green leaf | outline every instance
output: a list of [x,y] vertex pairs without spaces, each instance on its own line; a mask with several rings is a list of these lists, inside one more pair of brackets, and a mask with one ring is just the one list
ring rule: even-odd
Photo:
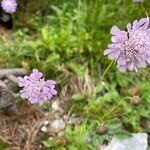
[[132,112],[133,110],[133,108],[129,103],[125,102],[123,104],[123,109],[125,114],[128,114]]
[[74,134],[71,129],[72,128],[68,127],[65,129],[65,136],[68,140],[72,140],[74,136]]
[[143,107],[141,107],[141,109],[140,107],[138,111],[141,116],[146,118],[150,118],[150,110],[147,109]]
[[112,100],[116,100],[117,101],[119,97],[119,96],[118,92],[114,89],[110,91],[103,96],[103,100],[104,99],[108,102],[112,102]]
[[84,98],[83,95],[79,94],[75,94],[70,98],[74,101],[79,101],[83,99]]
[[68,148],[68,150],[77,150],[79,149],[75,147],[77,146],[72,145],[69,145]]
[[117,131],[113,133],[113,136],[119,139],[124,139],[133,137],[132,136],[132,134],[126,131]]
[[5,150],[6,148],[6,143],[4,143],[1,139],[0,142],[0,150]]
[[68,64],[70,69],[72,69],[75,73],[77,75],[82,79],[83,79],[84,73],[83,66],[80,65],[74,62],[73,62],[69,64]]
[[117,76],[116,79],[118,83],[121,87],[125,87],[129,84],[130,78],[127,76],[123,75],[119,73],[117,73],[116,76]]
[[46,62],[47,63],[53,62],[59,59],[60,59],[60,55],[56,53],[53,53],[47,57]]
[[48,31],[47,27],[44,28],[43,27],[41,31],[43,39],[45,42],[48,42],[48,36],[49,38]]
[[109,122],[108,127],[110,130],[113,130],[121,128],[122,124],[120,121],[121,120],[111,120],[113,121]]
[[52,142],[48,140],[44,141],[42,141],[42,144],[46,147],[48,148],[53,147],[53,142]]

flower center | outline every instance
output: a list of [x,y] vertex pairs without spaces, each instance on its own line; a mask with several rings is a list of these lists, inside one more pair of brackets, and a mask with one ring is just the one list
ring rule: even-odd
[[135,58],[140,61],[141,57],[141,56],[147,49],[150,45],[150,36],[148,36],[148,34],[146,32],[137,30],[138,31],[134,31],[129,34],[129,36],[128,40],[127,40],[123,43],[123,47],[124,51],[123,52],[127,58],[130,58],[132,60],[136,59]]
[[40,80],[32,82],[28,87],[28,88],[30,92],[31,97],[39,97],[40,95],[41,92],[42,94],[43,88],[45,84],[44,80],[40,79]]
[[6,4],[7,7],[11,7],[12,5],[11,1],[7,1]]

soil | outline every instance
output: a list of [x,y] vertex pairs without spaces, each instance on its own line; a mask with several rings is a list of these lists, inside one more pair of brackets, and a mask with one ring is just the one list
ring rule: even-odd
[[38,140],[37,134],[38,134],[40,124],[43,119],[44,115],[42,112],[32,107],[28,106],[23,106],[19,109],[18,113],[19,112],[16,116],[11,116],[1,115],[0,113],[0,130],[1,128],[0,135],[0,140],[1,140],[6,143],[6,150],[43,150],[42,146]]

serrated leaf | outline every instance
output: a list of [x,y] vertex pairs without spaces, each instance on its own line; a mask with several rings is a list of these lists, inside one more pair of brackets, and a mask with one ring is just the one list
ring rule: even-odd
[[43,39],[46,43],[48,40],[48,36],[49,38],[48,34],[48,30],[46,26],[44,29],[43,27],[41,31]]
[[132,136],[132,134],[126,131],[117,131],[113,133],[113,136],[119,139],[125,139],[133,137]]
[[47,63],[55,61],[59,59],[60,57],[60,55],[56,53],[53,53],[47,57],[46,62]]
[[116,90],[112,90],[110,91],[103,96],[103,100],[104,99],[108,102],[112,102],[112,99],[117,100],[119,96],[118,92]]
[[149,118],[150,118],[150,111],[143,107],[142,106],[139,110],[138,109],[139,113],[142,117]]
[[77,63],[73,63],[73,62],[69,64],[68,64],[71,70],[72,69],[76,74],[77,75],[82,79],[83,79],[84,71],[83,72],[83,68],[80,64],[80,67]]
[[108,127],[110,130],[113,130],[121,128],[122,124],[120,121],[121,120],[111,120],[113,121],[109,122]]
[[132,112],[133,111],[133,107],[127,103],[125,102],[124,101],[123,106],[124,112],[127,113],[127,114]]
[[83,99],[83,95],[79,94],[75,94],[70,98],[75,101],[79,101]]
[[53,143],[51,141],[47,140],[46,141],[42,141],[42,143],[45,147],[49,148],[53,146]]

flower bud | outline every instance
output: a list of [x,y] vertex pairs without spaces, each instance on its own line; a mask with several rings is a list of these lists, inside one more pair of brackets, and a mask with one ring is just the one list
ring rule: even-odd
[[137,106],[141,104],[141,98],[138,96],[133,96],[130,102],[132,105]]
[[108,129],[109,128],[105,125],[101,125],[97,128],[96,133],[101,135],[107,133]]

